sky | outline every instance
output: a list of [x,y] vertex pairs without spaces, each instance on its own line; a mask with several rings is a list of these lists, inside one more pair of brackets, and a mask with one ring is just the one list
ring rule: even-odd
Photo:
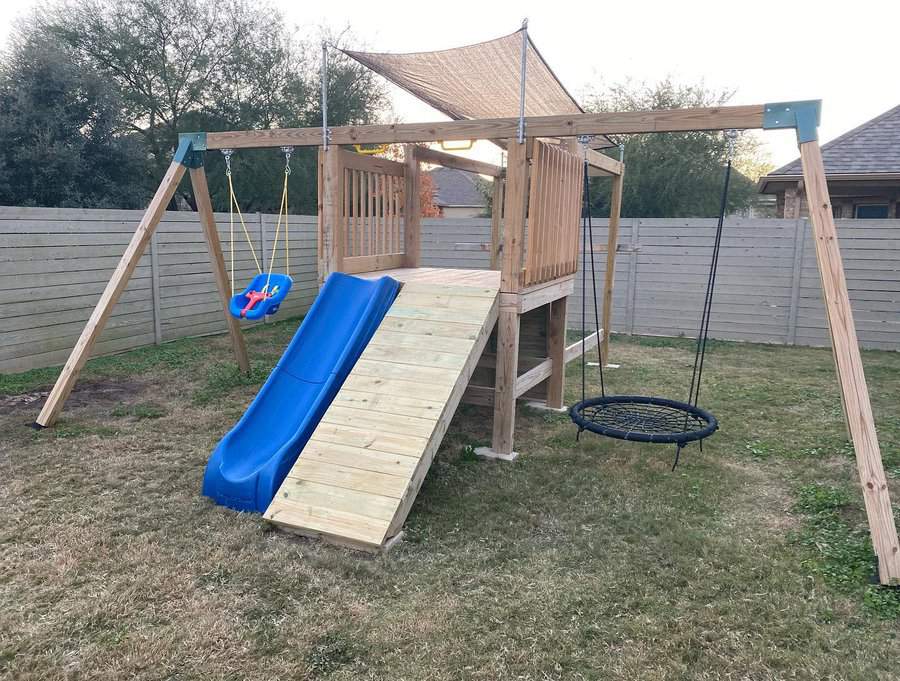
[[[398,52],[436,50],[487,40],[517,30],[523,18],[528,17],[531,38],[565,86],[578,98],[582,92],[629,79],[651,83],[669,76],[677,82],[695,84],[701,81],[711,88],[735,90],[731,105],[810,99],[823,99],[820,138],[824,143],[900,103],[896,80],[898,28],[900,24],[900,3],[893,0],[856,0],[852,3],[799,0],[781,3],[681,0],[637,0],[615,3],[585,2],[578,0],[505,3],[487,0],[453,0],[449,3],[354,0],[315,3],[292,0],[271,0],[303,34],[315,34],[322,25],[337,30],[350,26],[356,47],[377,51]],[[772,164],[783,165],[798,156],[793,131],[771,131],[760,134]],[[444,119],[441,114],[392,87],[395,114],[405,122]],[[6,45],[16,16],[39,4],[37,0],[3,0],[0,4],[0,45]]]

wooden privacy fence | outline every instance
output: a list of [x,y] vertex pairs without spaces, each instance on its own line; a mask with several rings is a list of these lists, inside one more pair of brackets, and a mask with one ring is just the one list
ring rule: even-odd
[[[0,304],[0,372],[11,372],[63,363],[141,218],[138,211],[25,208],[0,208],[0,284],[7,293]],[[811,233],[806,220],[754,220],[731,218],[726,222],[711,333],[716,338],[808,345],[829,345]],[[97,344],[95,354],[106,354],[183,337],[226,331],[206,248],[196,213],[167,213]],[[714,220],[623,219],[620,230],[613,301],[613,330],[622,333],[693,336],[697,332],[714,232]],[[868,348],[900,349],[900,220],[852,221],[837,224],[860,343]],[[491,222],[486,219],[426,219],[422,221],[422,266],[485,268],[489,266]],[[305,312],[316,293],[316,241],[314,217],[291,216],[290,247],[294,288],[282,308],[284,317]],[[276,215],[248,215],[247,220],[258,251],[270,253]],[[236,283],[248,282],[257,270],[242,237],[235,240]],[[580,275],[570,305],[569,328],[580,326]],[[216,215],[226,257],[229,261],[227,215]],[[599,245],[595,257],[598,285],[602,285],[606,256]],[[606,220],[595,220],[594,244],[606,244]]]
[[557,145],[535,140],[531,168],[527,230],[527,243],[522,285],[526,287],[555,279],[574,273],[577,269],[579,216],[581,211],[583,162],[581,158]]
[[[0,286],[9,293],[0,303],[0,372],[12,372],[64,362],[133,234],[143,212],[137,211],[27,208],[0,208]],[[179,338],[226,331],[204,237],[197,213],[167,212],[93,351],[93,355],[107,354]],[[290,260],[294,286],[282,309],[284,316],[304,313],[316,294],[316,260],[315,217],[290,216]],[[250,235],[268,265],[277,216],[256,214],[245,216]],[[241,289],[258,271],[242,233],[235,237],[235,281]],[[226,262],[230,262],[228,214],[217,214],[217,224]],[[283,264],[283,250],[280,246],[275,265]]]
[[[830,345],[811,230],[807,220],[727,218],[725,226],[710,333],[713,338],[817,346]],[[715,219],[649,219],[627,218],[621,220],[613,296],[612,330],[618,333],[693,337],[697,335],[715,230]],[[838,233],[860,345],[866,348],[900,350],[900,220],[838,220]],[[423,221],[423,266],[481,268],[489,265],[489,220]],[[602,288],[606,262],[607,220],[594,218],[594,256],[598,289]],[[582,280],[578,271],[574,294],[569,303],[568,328],[580,327]],[[594,329],[589,277],[587,327]]]
[[386,159],[340,150],[341,197],[336,201],[341,207],[339,228],[343,247],[342,258],[342,270],[349,273],[357,273],[402,266],[404,255],[402,228],[402,216],[404,201],[405,165]]

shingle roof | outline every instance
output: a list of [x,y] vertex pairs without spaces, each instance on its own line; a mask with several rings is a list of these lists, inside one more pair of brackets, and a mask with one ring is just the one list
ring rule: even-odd
[[[900,173],[900,104],[890,110],[829,142],[821,147],[826,175],[837,174]],[[768,175],[790,175],[794,176],[802,174],[800,158],[772,172]]]
[[476,207],[486,206],[486,202],[476,183],[478,176],[472,173],[450,168],[436,168],[428,173],[433,179],[435,187],[435,203],[439,206],[453,206]]

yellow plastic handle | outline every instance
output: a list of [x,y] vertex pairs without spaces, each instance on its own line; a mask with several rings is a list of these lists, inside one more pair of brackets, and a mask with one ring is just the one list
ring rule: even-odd
[[377,145],[373,147],[365,147],[359,144],[355,144],[354,147],[357,153],[364,155],[376,155],[381,153],[385,153],[389,148],[390,145],[388,144]]
[[440,142],[441,149],[445,151],[459,151],[468,150],[472,148],[474,144],[474,140],[468,140],[468,142],[463,142],[458,145],[449,144],[443,141]]

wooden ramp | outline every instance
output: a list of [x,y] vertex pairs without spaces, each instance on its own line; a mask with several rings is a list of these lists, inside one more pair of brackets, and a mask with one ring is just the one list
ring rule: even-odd
[[291,531],[366,550],[380,550],[399,533],[496,322],[498,311],[499,277],[490,280],[457,278],[448,283],[419,274],[408,278],[403,288],[265,513],[266,519]]

